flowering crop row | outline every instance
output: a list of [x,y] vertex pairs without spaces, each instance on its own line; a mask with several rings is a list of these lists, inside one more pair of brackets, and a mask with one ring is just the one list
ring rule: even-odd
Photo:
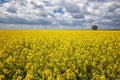
[[92,31],[82,30],[84,31],[78,30],[1,30],[0,33],[0,80],[119,80],[120,78],[120,31]]

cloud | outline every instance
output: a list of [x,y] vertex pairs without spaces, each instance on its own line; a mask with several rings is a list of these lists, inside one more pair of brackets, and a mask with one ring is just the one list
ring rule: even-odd
[[[53,1],[47,0],[0,0],[0,23],[3,24],[18,24],[38,25],[43,25],[43,29],[45,25],[46,26],[65,26],[60,28],[90,28],[92,24],[97,24],[102,28],[120,28],[120,4],[119,0],[81,0],[51,0]],[[60,27],[55,27],[58,28]]]

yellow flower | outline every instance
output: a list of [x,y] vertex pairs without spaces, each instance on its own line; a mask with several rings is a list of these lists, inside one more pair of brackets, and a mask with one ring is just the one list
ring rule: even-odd
[[18,76],[17,80],[22,80],[22,77],[20,76]]
[[9,70],[7,69],[3,69],[3,73],[5,74],[8,74],[9,72]]
[[5,76],[6,75],[0,75],[0,80],[4,80]]

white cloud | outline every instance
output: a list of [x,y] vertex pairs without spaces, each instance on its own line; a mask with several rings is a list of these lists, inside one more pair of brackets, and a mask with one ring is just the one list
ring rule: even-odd
[[[120,25],[120,5],[119,0],[82,0],[45,0],[8,0],[8,2],[0,2],[0,23],[9,24],[21,24],[44,25],[52,26],[53,25],[70,26],[76,26],[80,26],[80,28],[85,28],[91,25],[96,24],[100,25],[101,26],[115,26],[118,28]],[[62,9],[63,14],[58,10],[57,14],[53,11],[57,9]],[[68,28],[70,27],[65,27]],[[76,27],[72,27],[74,28]]]

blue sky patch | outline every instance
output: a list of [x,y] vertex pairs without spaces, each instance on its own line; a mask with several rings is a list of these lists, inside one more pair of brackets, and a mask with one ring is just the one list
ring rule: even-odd
[[62,8],[57,8],[59,9],[56,9],[52,12],[57,13],[64,14],[64,12]]

